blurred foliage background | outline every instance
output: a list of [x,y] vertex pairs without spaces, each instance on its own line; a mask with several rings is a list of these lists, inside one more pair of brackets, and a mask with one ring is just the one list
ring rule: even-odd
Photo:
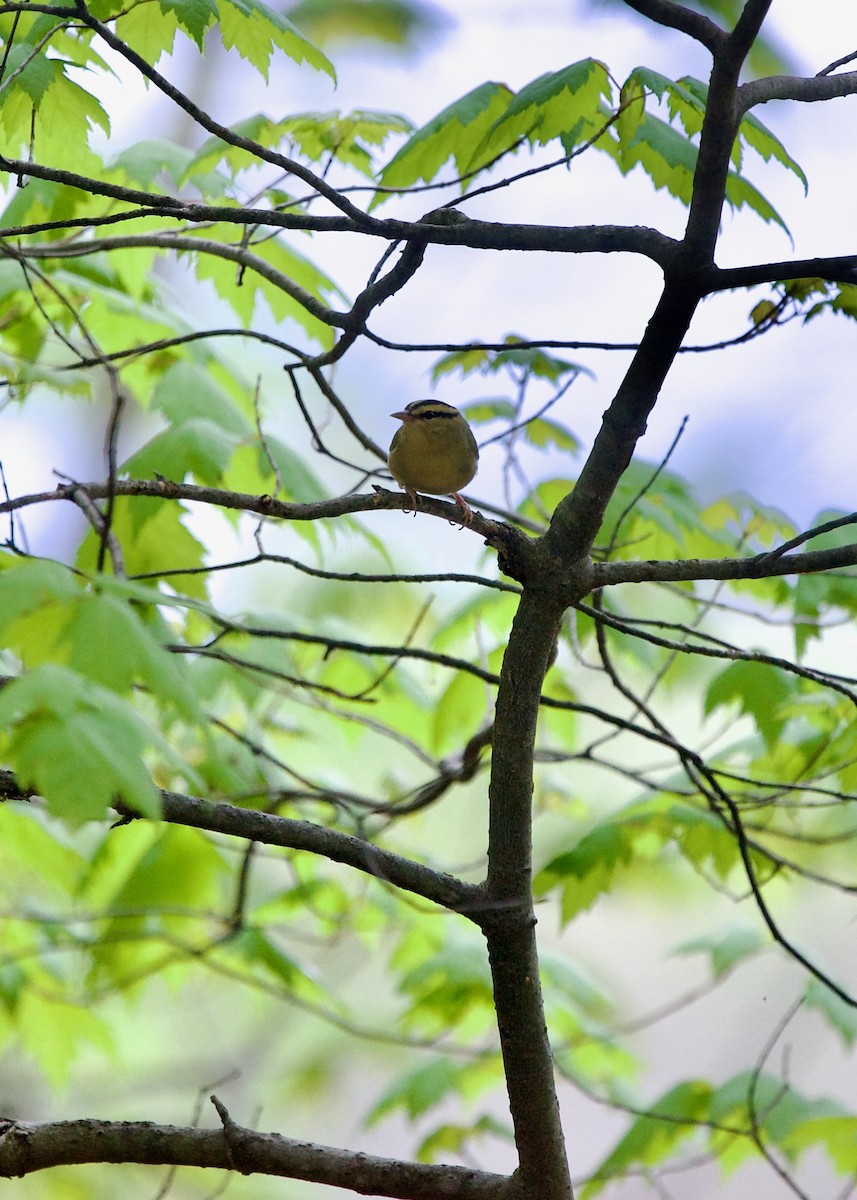
[[[326,824],[475,881],[485,869],[487,726],[516,596],[481,544],[437,521],[395,513],[279,524],[170,498],[152,499],[112,498],[108,539],[82,500],[71,518],[54,502],[10,516],[0,586],[5,685],[0,692],[3,761],[45,799],[1,808],[0,1113],[26,1121],[96,1115],[187,1124],[214,1120],[206,1096],[214,1089],[239,1121],[306,1139],[506,1170],[514,1166],[482,939],[462,921],[326,859],[141,820],[114,827],[113,799],[154,814],[160,787]],[[853,987],[853,956],[841,933],[851,919],[853,576],[843,573],[732,584],[626,586],[604,595],[602,634],[591,609],[570,615],[548,680],[536,785],[536,855],[546,1001],[564,1088],[575,1178],[620,1176],[610,1195],[788,1195],[794,1179],[828,1190],[857,1170],[849,1096],[854,1009],[772,946],[746,888],[739,845],[710,813],[665,740],[640,738],[640,704],[617,690],[604,662],[728,783],[744,814],[766,899],[819,969]],[[117,199],[38,177],[8,192],[3,228],[45,227],[9,236],[0,269],[4,471],[9,497],[105,473],[174,480],[308,504],[382,479],[383,466],[318,386],[291,393],[282,359],[331,347],[332,329],[306,305],[346,307],[379,257],[380,247],[254,232],[252,250],[269,275],[194,249],[193,237],[247,249],[243,230],[124,220],[125,247],[108,239]],[[241,131],[265,147],[283,146],[339,186],[412,188],[475,162],[487,183],[583,145],[615,85],[596,58],[603,22],[636,26],[625,8],[560,5],[566,25],[542,27],[543,62],[531,80],[498,81],[457,107],[443,73],[408,113],[389,103],[385,77],[460,51],[459,15],[437,5],[304,2],[259,21],[238,5],[191,5],[135,6],[115,21],[118,32],[186,89],[228,109],[246,104],[245,71],[271,81],[257,116],[241,112]],[[391,410],[429,390],[461,405],[483,444],[479,497],[538,528],[569,489],[655,285],[645,272],[512,264],[508,274],[462,251],[428,258],[425,277],[326,378],[373,441],[388,444]],[[40,159],[118,186],[223,204],[301,208],[296,182],[182,123],[161,127],[158,107],[113,112],[127,78],[87,91],[79,81],[120,63],[80,36],[6,14],[5,154],[25,154],[34,131]],[[793,460],[779,456],[783,495],[766,504],[739,444],[698,489],[685,479],[713,450],[691,427],[670,458],[678,426],[672,395],[612,502],[598,542],[603,558],[704,558],[761,552],[846,509],[837,495],[805,521]],[[721,373],[721,352],[678,365],[681,410],[747,400],[782,343],[777,379],[808,396],[815,374],[785,379],[816,338],[837,338],[838,354],[817,369],[835,380],[853,332],[854,289],[813,280],[713,302],[699,336],[758,334]],[[660,98],[631,154],[632,128],[619,133],[585,185],[524,191],[525,220],[611,202],[627,221],[684,219],[701,95],[632,59],[620,77]],[[745,128],[726,233],[782,255],[804,176],[782,125]],[[66,1168],[6,1184],[16,1200],[138,1195],[333,1196],[323,1186],[126,1167]],[[330,90],[328,53],[378,82],[364,111],[292,103]],[[766,34],[749,65],[757,73],[791,68],[797,52]],[[594,341],[588,323],[617,348],[521,346],[529,339]],[[479,216],[509,219],[502,190],[473,202]],[[417,215],[435,203],[433,192],[396,198],[399,213]],[[103,218],[85,255],[67,230]],[[582,107],[574,132],[552,125],[571,97]],[[782,424],[778,393],[747,421]],[[590,43],[556,61],[553,39]],[[847,528],[814,539],[811,549],[848,541]],[[745,490],[732,489],[734,460],[745,463]],[[393,355],[384,339],[424,347]],[[729,21],[737,4],[706,6]],[[277,88],[287,72],[289,112]]]

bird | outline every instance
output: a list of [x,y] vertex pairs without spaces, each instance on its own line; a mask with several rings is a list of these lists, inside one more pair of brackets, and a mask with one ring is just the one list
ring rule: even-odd
[[434,399],[424,399],[408,403],[404,409],[389,415],[402,421],[391,442],[388,458],[389,469],[394,479],[407,492],[415,512],[418,506],[418,492],[452,496],[462,511],[461,525],[470,525],[473,519],[472,509],[458,492],[475,477],[478,461],[478,447],[470,427],[460,412],[450,404]]

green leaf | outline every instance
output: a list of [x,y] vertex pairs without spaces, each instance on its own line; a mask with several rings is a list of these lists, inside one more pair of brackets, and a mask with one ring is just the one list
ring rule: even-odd
[[117,13],[122,11],[125,6],[121,0],[90,0],[89,7],[92,14],[102,21],[107,21],[113,18]]
[[163,175],[167,176],[172,188],[177,189],[189,164],[193,158],[191,151],[184,147],[163,139],[143,139],[127,147],[114,158],[113,166],[122,170],[128,177],[147,190],[152,189],[158,176]]
[[285,17],[259,0],[219,0],[219,27],[226,49],[235,48],[267,81],[272,52],[275,47],[299,65],[305,63],[317,71],[322,71],[335,81],[335,71],[329,59],[314,45]]
[[517,411],[515,406],[512,402],[502,398],[491,398],[472,402],[461,406],[461,412],[465,414],[469,422],[473,424],[480,424],[499,420],[510,421],[514,419]]
[[[152,826],[133,824],[117,832],[120,844],[108,834],[101,853],[95,860],[84,894],[93,902],[115,913],[116,931],[127,921],[139,922],[139,929],[153,924],[175,931],[199,925],[199,917],[194,910],[212,909],[220,896],[220,884],[223,861],[222,853],[207,834],[196,830],[176,825]],[[150,913],[144,911],[151,907],[157,910]]]
[[559,138],[566,153],[583,140],[593,136],[604,124],[606,119],[602,98],[611,96],[611,87],[606,66],[598,60],[588,58],[557,71],[547,73],[528,84],[515,95],[475,149],[472,158],[466,165],[469,171],[481,169],[517,146],[525,138],[531,146],[542,145]]
[[661,101],[666,100],[670,121],[678,119],[686,134],[691,137],[699,133],[703,122],[707,97],[707,89],[691,76],[675,81],[657,72],[645,67],[636,67],[631,77],[642,87],[653,94]]
[[[203,144],[186,166],[184,178],[190,179],[218,164],[225,164],[235,173],[259,166],[258,157],[249,150],[234,145],[213,134]],[[278,147],[282,139],[282,122],[276,122],[265,114],[258,113],[230,126],[230,131],[237,136],[248,139],[267,149]]]
[[767,664],[750,661],[738,661],[731,664],[715,677],[706,690],[704,710],[707,715],[719,707],[730,707],[737,703],[739,711],[751,717],[769,748],[774,744],[785,723],[785,719],[779,710],[794,693],[794,681],[782,669]]
[[[29,220],[37,221],[74,217],[81,212],[81,200],[85,194],[81,190],[65,186],[52,181],[32,178],[25,188],[15,190],[3,212],[3,223],[7,226],[25,223]],[[18,263],[7,260],[0,265],[0,276],[4,293],[22,290],[19,281],[23,279],[26,289],[26,281]],[[97,202],[93,201],[97,212]]]
[[857,285],[842,283],[836,285],[837,290],[830,306],[832,311],[842,314],[853,319],[857,319]]
[[135,686],[143,684],[163,704],[174,704],[186,719],[193,721],[202,719],[201,710],[177,658],[167,651],[125,596],[122,582],[104,578],[97,590],[82,595],[64,630],[64,640],[68,647],[66,664],[95,682],[121,694],[130,694]]
[[483,370],[483,374],[494,374],[504,369],[513,374],[510,368],[523,368],[528,375],[557,383],[570,373],[574,377],[582,373],[594,378],[593,374],[587,367],[552,355],[537,347],[516,347],[514,336],[510,335],[505,340],[510,344],[508,349],[491,353],[489,365]]
[[[333,154],[339,161],[354,167],[367,176],[374,174],[374,151],[384,145],[390,136],[412,134],[414,127],[407,118],[399,114],[374,110],[358,109],[344,115],[334,114],[334,120],[324,128],[320,152]],[[297,131],[290,128],[292,121],[286,121],[286,130],[297,139]],[[302,152],[307,153],[306,149],[301,145]]]
[[582,837],[573,849],[552,859],[534,878],[534,893],[542,896],[559,884],[562,889],[562,919],[565,924],[577,913],[586,909],[602,894],[610,890],[616,870],[622,866],[628,866],[633,860],[633,839],[628,836],[629,830],[620,823],[604,823]]
[[623,88],[633,86],[633,93],[637,94],[641,88],[645,94],[653,94],[660,102],[675,91],[684,96],[687,103],[696,107],[701,110],[704,106],[698,102],[694,96],[686,91],[681,82],[677,82],[657,71],[642,65],[638,65],[632,70],[627,78]]
[[455,1124],[445,1123],[433,1130],[419,1145],[416,1156],[417,1161],[429,1163],[442,1159],[448,1159],[450,1155],[462,1156],[472,1153],[471,1144],[476,1140],[487,1135],[501,1138],[505,1141],[514,1141],[512,1131],[489,1115],[482,1115],[475,1121],[468,1124]]
[[7,684],[0,692],[0,725],[5,730],[6,757],[24,787],[31,786],[44,796],[50,812],[74,826],[102,818],[117,797],[136,810],[154,818],[160,811],[160,798],[142,758],[148,731],[141,718],[117,695],[57,665],[46,664]]
[[[49,120],[61,114],[62,118],[62,129],[57,129],[51,139],[51,145],[59,147],[68,139],[74,140],[77,135],[75,131],[79,130],[82,135],[82,140],[87,139],[92,128],[98,125],[105,135],[110,135],[111,125],[108,114],[97,99],[84,89],[62,75],[49,90],[46,100],[50,101],[52,111]],[[41,137],[45,140],[44,130]]]
[[[325,304],[345,300],[344,295],[334,282],[311,261],[283,241],[266,235],[262,241],[252,244],[248,249],[259,261],[259,267],[250,266],[241,276],[241,285],[236,287],[236,263],[218,256],[202,252],[194,256],[194,268],[198,279],[211,281],[221,299],[227,303],[246,327],[250,326],[257,312],[258,301],[263,300],[278,323],[291,319],[311,337],[326,348],[332,345],[333,336],[331,326],[309,311],[288,285],[293,284],[313,298]],[[205,238],[223,237],[227,244],[234,244],[236,236],[235,228],[206,229]]]
[[[773,160],[797,176],[803,186],[805,194],[808,190],[808,181],[801,167],[788,153],[775,135],[751,112],[742,119],[738,132],[738,140],[751,147],[766,161]],[[701,111],[707,103],[709,89],[705,83],[688,75],[679,80],[675,87],[679,88],[686,94],[692,95]],[[688,132],[694,131],[688,127]]]
[[435,707],[432,732],[432,744],[435,754],[442,755],[463,747],[469,739],[484,722],[489,698],[489,691],[486,684],[468,672],[461,671],[455,673],[451,681],[444,690]]
[[163,969],[164,942],[184,942],[189,948],[197,944],[211,951],[212,915],[221,898],[222,854],[202,832],[176,826],[154,826],[135,822],[107,835],[94,859],[83,893],[89,902],[104,909],[105,915],[93,952],[88,984],[102,988],[106,982],[124,989],[138,982],[149,970]]
[[839,1174],[853,1176],[857,1170],[857,1117],[844,1113],[839,1115],[822,1116],[805,1120],[794,1127],[783,1140],[782,1147],[792,1161],[812,1147],[822,1146]]
[[70,571],[60,563],[37,559],[27,560],[8,554],[0,554],[0,628],[7,628],[12,622],[42,606],[54,602],[67,603],[78,596],[80,586]]
[[640,80],[636,77],[636,73],[632,73],[621,87],[620,94],[620,106],[615,128],[618,134],[620,142],[628,142],[635,134],[645,111],[645,88]]
[[[708,85],[692,76],[685,76],[676,81],[646,67],[636,67],[624,87],[636,86],[652,93],[660,100],[666,100],[671,120],[678,119],[689,137],[697,135],[701,129],[708,98]],[[774,160],[797,176],[807,192],[808,184],[804,172],[779,141],[753,114],[748,114],[740,123],[736,148],[736,166],[740,167],[741,158],[740,143],[745,143],[753,149],[766,161]],[[618,129],[622,135],[621,118]]]
[[551,1000],[559,998],[566,1013],[572,1008],[588,1017],[601,1021],[611,1020],[615,1015],[615,1007],[584,973],[580,966],[574,965],[567,959],[555,953],[543,952],[540,956],[541,965]]
[[470,941],[450,938],[439,950],[424,957],[412,968],[403,972],[398,989],[410,998],[410,1005],[404,1017],[405,1024],[430,1033],[446,1032],[467,1022],[469,1027],[484,1029],[491,1019],[492,995],[490,971],[481,949]]
[[329,494],[325,487],[307,464],[305,458],[279,439],[269,436],[266,440],[266,448],[277,469],[282,491],[287,499],[301,503],[313,503],[326,499]]
[[161,376],[152,398],[152,407],[162,412],[169,421],[175,424],[189,420],[207,419],[217,425],[227,434],[237,438],[253,436],[255,432],[253,426],[212,372],[213,362],[197,363],[178,361]]
[[[507,335],[508,349],[499,350],[483,348],[477,344],[460,351],[454,351],[444,355],[433,364],[431,375],[433,382],[455,371],[460,372],[462,378],[474,373],[489,377],[505,370],[516,380],[525,372],[533,377],[545,379],[555,383],[568,374],[576,375],[583,372],[591,376],[589,369],[578,364],[548,354],[537,347],[516,347],[517,335]],[[510,407],[510,415],[514,410]]]
[[788,153],[776,136],[752,113],[744,117],[739,128],[739,135],[766,161],[774,160],[797,176],[803,186],[805,195],[808,191],[808,180],[802,168]]
[[96,51],[88,35],[81,36],[83,31],[72,26],[66,29],[58,28],[54,14],[49,10],[43,13],[33,12],[30,24],[23,13],[19,14],[22,18],[17,24],[17,34],[15,44],[25,41],[33,52],[42,43],[41,50],[49,45],[51,57],[60,60],[64,66],[76,65],[117,77],[104,57]]
[[744,926],[730,929],[723,935],[699,938],[685,942],[677,948],[677,953],[684,954],[703,953],[709,957],[713,976],[717,979],[731,971],[735,966],[746,958],[754,956],[765,944],[756,931]]
[[779,312],[778,306],[769,300],[763,300],[754,306],[750,314],[750,318],[754,326],[759,327],[764,325]]
[[445,31],[453,22],[440,8],[412,0],[298,0],[290,6],[290,17],[320,43],[341,42],[347,45],[356,41],[371,40],[386,46],[401,48],[412,48],[425,44],[426,40]]
[[571,454],[577,454],[582,446],[579,440],[562,424],[544,417],[525,422],[522,432],[525,440],[540,449],[547,449],[552,447]]
[[44,815],[27,806],[17,807],[10,803],[4,803],[0,808],[0,848],[3,882],[10,892],[27,888],[31,897],[45,890],[50,895],[74,893],[84,869],[84,859],[78,851],[62,842],[57,827],[46,822]]
[[546,529],[549,518],[549,514],[553,513],[558,505],[572,489],[575,481],[569,477],[556,477],[544,480],[535,487],[531,488],[520,507],[521,514],[529,519],[542,523]]
[[[475,345],[463,350],[450,352],[444,355],[435,362],[431,369],[431,377],[433,383],[444,377],[456,371],[460,372],[462,379],[473,373],[486,374],[489,368],[491,351],[487,350],[479,345]],[[512,412],[512,406],[508,405]]]
[[243,929],[227,943],[225,949],[236,952],[241,959],[250,965],[263,967],[265,973],[290,992],[297,992],[307,997],[311,996],[317,1001],[321,999],[330,1000],[304,967],[300,966],[295,958],[284,953],[271,939],[263,929],[251,926]]
[[135,4],[122,12],[116,19],[116,33],[150,64],[155,65],[163,54],[172,53],[179,22],[176,14],[157,4]]
[[161,411],[170,422],[168,428],[155,435],[122,466],[123,471],[139,478],[166,477],[179,482],[190,472],[205,484],[219,485],[236,449],[243,443],[257,440],[254,427],[218,379],[215,370],[216,360],[207,357],[197,362],[180,360],[167,368],[157,381],[151,400],[151,408]]
[[[821,619],[837,608],[850,615],[857,614],[857,588],[853,577],[832,572],[799,576],[793,594],[795,622],[794,631],[795,643],[798,655],[802,655],[811,639],[821,637]],[[811,539],[805,547],[810,550],[825,550],[848,546],[853,542],[855,535],[855,524],[847,523]],[[813,517],[809,525],[813,528],[849,516],[841,510],[824,510]]]
[[[507,106],[513,94],[506,85],[490,82],[480,85],[446,108],[414,133],[382,170],[378,182],[386,189],[404,189],[421,180],[432,181],[451,157],[454,161],[459,175],[464,173],[476,149]],[[374,206],[389,198],[385,193],[377,193],[373,201]]]
[[565,924],[614,886],[616,872],[637,863],[659,861],[663,856],[665,847],[671,843],[693,867],[713,870],[721,879],[726,877],[738,861],[738,851],[734,838],[711,812],[663,798],[631,804],[581,837],[570,849],[548,861],[534,878],[534,892],[542,896],[558,887],[561,892],[561,917]]
[[413,125],[404,117],[396,114],[360,109],[344,115],[335,113],[313,118],[310,122],[300,116],[288,119],[282,123],[284,132],[292,139],[305,156],[317,161],[329,156],[355,168],[368,177],[374,175],[374,153],[391,135],[412,133]]
[[[111,529],[121,546],[127,576],[132,577],[156,573],[160,582],[167,584],[181,594],[204,600],[207,595],[206,581],[202,574],[171,575],[170,569],[198,568],[202,565],[204,547],[184,526],[183,519],[187,517],[186,511],[172,500],[147,499],[142,503],[130,497],[117,497],[114,505]],[[89,573],[94,573],[98,556],[99,540],[94,531],[89,530],[78,552],[75,566]]]
[[633,136],[629,142],[620,144],[618,148],[618,164],[623,173],[627,173],[638,164],[649,177],[657,190],[665,189],[685,204],[690,202],[697,155],[697,148],[687,137],[659,118],[646,113],[641,119]]
[[780,226],[787,235],[791,237],[789,229],[780,215],[760,192],[743,176],[730,171],[727,178],[726,191],[726,200],[732,209],[739,209],[746,206],[768,223],[772,222]]
[[17,1024],[22,1044],[38,1064],[45,1076],[54,1088],[63,1088],[69,1083],[72,1066],[87,1046],[93,1046],[103,1052],[112,1050],[112,1042],[106,1021],[85,1006],[62,1002],[31,988],[22,996],[17,1015]]
[[164,477],[176,482],[182,482],[190,475],[203,484],[217,486],[221,483],[227,466],[238,443],[238,439],[213,422],[203,418],[192,418],[175,427],[171,427],[152,438],[122,466],[131,477],[142,479]]
[[[646,557],[695,557],[706,552],[723,553],[725,539],[718,539],[704,522],[700,506],[687,482],[673,472],[662,468],[657,464],[634,459],[624,473],[606,508],[598,540],[613,545],[612,556],[622,558],[639,555],[644,545]],[[732,549],[732,542],[725,541],[725,545]]]
[[852,1049],[857,1038],[857,1013],[853,1007],[847,1004],[820,980],[812,979],[808,984],[804,994],[804,1005],[817,1011],[823,1016],[829,1026],[839,1034],[847,1048]]
[[[106,112],[97,99],[67,77],[64,65],[56,59],[38,57],[0,95],[0,125],[6,134],[5,154],[29,151],[32,142],[38,152],[39,159],[55,166],[97,171],[102,169],[101,160],[87,147],[93,127],[98,126],[108,135],[110,131],[110,122]],[[28,92],[21,81],[27,82]]]
[[[100,353],[126,352],[135,345],[187,332],[179,316],[160,304],[151,304],[152,269],[158,253],[154,248],[139,246],[108,259],[95,255],[76,262],[72,261],[51,273],[52,284],[86,308],[86,327]],[[158,374],[175,358],[175,352],[167,351],[162,355],[133,356],[121,366],[121,381],[126,394],[132,393],[144,405]]]
[[[298,154],[311,162],[327,161],[334,158],[370,177],[374,174],[374,151],[393,133],[409,133],[413,127],[405,118],[394,114],[364,110],[357,110],[344,115],[337,111],[324,113],[314,112],[296,114],[276,122],[264,114],[257,114],[231,126],[232,132],[268,148],[280,148],[285,141],[291,155]],[[204,143],[188,169],[187,177],[218,162],[225,162],[235,173],[256,166],[259,162],[253,154],[213,136]]]
[[[827,1134],[842,1134],[842,1125],[825,1130],[822,1123],[832,1119],[838,1123],[847,1113],[838,1102],[825,1098],[808,1098],[777,1077],[756,1071],[743,1071],[726,1082],[712,1096],[710,1116],[714,1123],[729,1125],[742,1125],[756,1131],[785,1154],[790,1162],[794,1163],[799,1153],[814,1140],[827,1141]],[[833,1141],[837,1154],[842,1154],[837,1136]]]
[[[620,140],[615,152],[619,166],[625,174],[638,164],[646,171],[657,189],[665,188],[685,204],[689,204],[698,147],[690,140],[701,131],[707,97],[707,86],[689,76],[675,82],[647,68],[637,67],[629,79],[667,102],[671,121],[677,118],[683,127],[684,134],[651,114],[640,115],[628,137],[619,124]],[[789,235],[786,224],[767,199],[738,171],[729,171],[725,200],[734,209],[748,207],[767,222],[775,222]],[[777,140],[759,123],[748,117],[738,133],[766,159],[774,158],[795,172],[806,185],[804,174]],[[603,141],[598,148],[609,149],[609,143]],[[735,157],[739,167],[741,158],[739,150]]]
[[195,41],[200,51],[203,50],[204,36],[209,27],[217,21],[219,13],[218,0],[158,0],[158,5],[164,13],[174,14],[180,27]]
[[[19,71],[13,82],[14,86],[22,90],[37,108],[54,82],[63,74],[62,65],[54,59],[49,59],[45,54],[35,53],[33,46],[28,40],[9,47],[6,63],[6,71],[10,76]],[[7,97],[3,96],[1,100],[4,104]]]
[[365,1119],[368,1128],[396,1109],[403,1109],[410,1119],[414,1120],[442,1102],[448,1094],[460,1092],[462,1066],[451,1059],[441,1056],[430,1063],[409,1072],[387,1091],[370,1111]]
[[698,1123],[706,1120],[713,1091],[707,1082],[694,1080],[681,1083],[665,1093],[651,1104],[651,1114],[636,1118],[627,1132],[593,1172],[580,1194],[581,1200],[587,1200],[601,1191],[611,1179],[623,1177],[629,1170],[640,1166],[651,1167],[666,1160],[681,1143],[694,1134]]

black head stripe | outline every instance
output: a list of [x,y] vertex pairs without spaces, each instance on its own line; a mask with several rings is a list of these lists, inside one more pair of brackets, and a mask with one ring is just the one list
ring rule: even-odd
[[453,419],[459,415],[457,410],[440,402],[432,400],[424,400],[410,403],[407,407],[407,411],[420,419],[425,420],[440,418]]

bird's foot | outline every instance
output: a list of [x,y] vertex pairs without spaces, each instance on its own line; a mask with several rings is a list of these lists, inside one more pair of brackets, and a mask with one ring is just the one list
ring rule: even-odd
[[460,521],[455,521],[451,520],[448,522],[452,525],[458,524],[462,528],[471,526],[473,519],[473,511],[468,503],[457,492],[452,494],[456,502],[462,511],[462,515]]

